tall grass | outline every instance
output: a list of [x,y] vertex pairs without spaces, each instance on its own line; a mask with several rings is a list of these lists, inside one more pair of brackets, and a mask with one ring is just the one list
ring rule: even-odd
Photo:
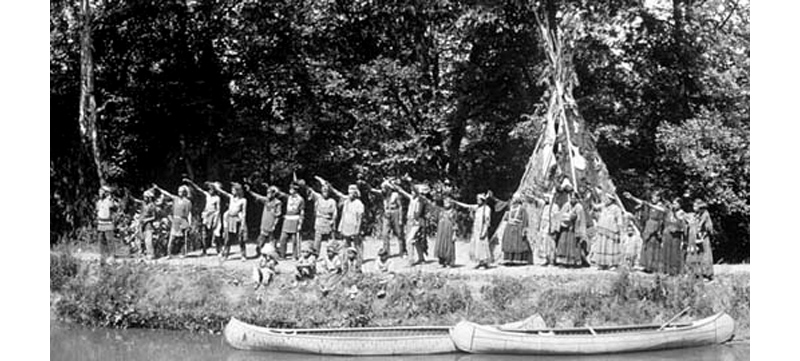
[[60,291],[63,286],[79,272],[79,262],[69,250],[65,249],[57,252],[51,252],[50,257],[50,291]]
[[[219,332],[230,317],[265,326],[287,328],[388,326],[393,325],[451,325],[463,319],[492,324],[516,321],[538,312],[549,326],[615,325],[663,322],[688,305],[692,307],[689,318],[703,317],[719,311],[726,311],[738,321],[737,334],[749,336],[749,276],[721,277],[711,285],[688,277],[664,278],[621,271],[618,275],[565,275],[516,278],[497,276],[481,287],[476,287],[476,280],[469,277],[427,273],[399,274],[385,286],[378,275],[369,274],[345,278],[341,286],[323,296],[316,281],[293,286],[290,275],[281,275],[267,288],[254,291],[247,282],[249,274],[220,268],[172,267],[162,265],[122,264],[102,267],[93,262],[90,267],[83,267],[61,287],[63,295],[54,309],[59,317],[91,325],[111,327],[144,327]],[[386,297],[378,297],[378,292],[386,288]],[[352,286],[359,290],[354,295],[349,292]]]

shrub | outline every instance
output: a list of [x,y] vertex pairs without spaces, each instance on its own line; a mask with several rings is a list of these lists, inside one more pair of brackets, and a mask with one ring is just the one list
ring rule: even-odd
[[483,296],[483,300],[488,302],[494,307],[500,310],[506,310],[514,300],[520,297],[524,288],[523,284],[518,278],[500,277],[495,277],[490,285],[486,285],[481,288],[481,292]]
[[66,251],[62,252],[50,253],[50,291],[60,291],[64,284],[77,275],[79,268],[79,261],[73,256],[71,252]]
[[133,266],[126,264],[100,265],[94,277],[90,275],[88,269],[78,275],[75,282],[68,283],[64,289],[65,296],[57,308],[59,315],[93,326],[124,328],[137,324],[138,316],[135,311],[135,305],[143,288],[144,273],[136,270]]

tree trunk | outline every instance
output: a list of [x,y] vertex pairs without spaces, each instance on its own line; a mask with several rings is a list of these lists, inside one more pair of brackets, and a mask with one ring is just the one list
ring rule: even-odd
[[460,161],[460,146],[465,133],[467,106],[467,104],[460,104],[455,113],[449,116],[446,124],[447,132],[445,143],[445,147],[448,159],[447,172],[447,176],[452,179],[459,179]]
[[693,94],[695,89],[691,73],[692,64],[690,58],[686,33],[693,1],[689,0],[673,0],[673,34],[674,50],[677,61],[679,80],[679,114],[682,121],[692,117],[690,99]]
[[79,121],[81,133],[84,144],[88,144],[91,149],[99,181],[102,186],[106,183],[102,168],[98,137],[96,105],[94,94],[94,67],[92,49],[92,17],[91,8],[89,0],[81,0],[81,15],[82,19],[81,44],[81,89],[79,109]]

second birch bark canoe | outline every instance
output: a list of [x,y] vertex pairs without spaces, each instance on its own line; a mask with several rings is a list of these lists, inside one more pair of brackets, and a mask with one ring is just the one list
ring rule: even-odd
[[458,349],[470,353],[543,355],[574,355],[603,354],[642,351],[648,351],[701,346],[726,342],[733,338],[734,320],[726,313],[719,313],[712,316],[689,323],[676,323],[662,328],[662,325],[641,325],[583,328],[554,329],[525,331],[519,330],[503,330],[495,326],[485,326],[466,321],[459,322],[451,331],[452,339]]

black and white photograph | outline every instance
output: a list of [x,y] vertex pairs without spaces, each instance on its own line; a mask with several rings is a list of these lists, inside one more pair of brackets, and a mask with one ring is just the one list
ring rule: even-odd
[[[750,326],[750,0],[50,0],[49,145],[50,262],[49,291],[50,360],[408,360],[750,360]],[[783,227],[783,237],[759,237],[770,253],[781,253],[780,243],[793,243],[791,225],[776,221],[766,227]],[[794,176],[773,172],[770,181],[780,192],[793,193]],[[761,207],[762,218],[789,211]],[[23,233],[42,227],[35,223],[19,227]],[[796,150],[779,161],[790,163]]]

